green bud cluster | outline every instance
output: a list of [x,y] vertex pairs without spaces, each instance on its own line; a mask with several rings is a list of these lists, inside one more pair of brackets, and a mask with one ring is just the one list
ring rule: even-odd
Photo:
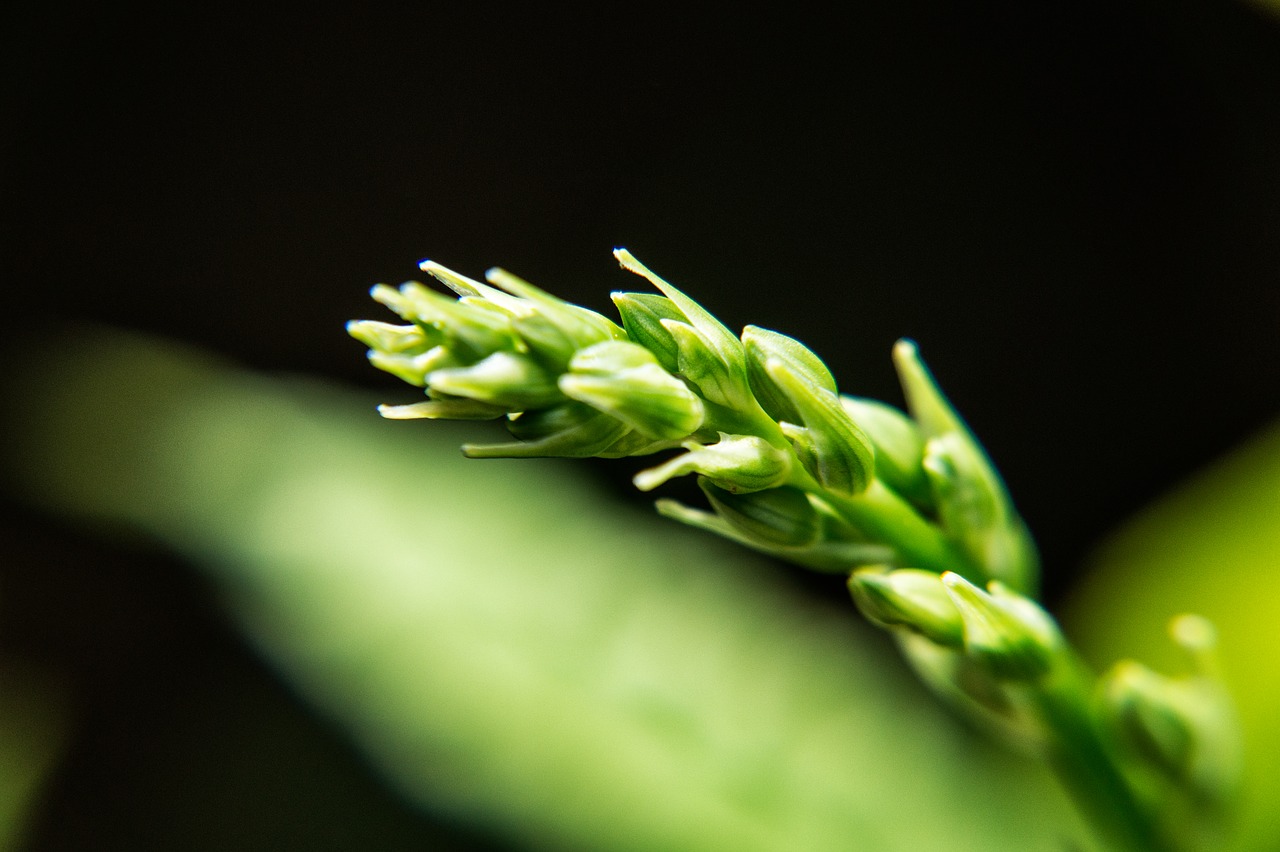
[[1176,677],[1164,676],[1133,660],[1119,661],[1103,679],[1098,690],[1101,716],[1137,771],[1158,777],[1201,807],[1215,806],[1227,800],[1234,791],[1240,768],[1240,745],[1233,710],[1216,665],[1216,630],[1201,616],[1180,615],[1169,624],[1172,638],[1186,652],[1191,664],[1189,673]]
[[465,447],[472,457],[613,456],[641,454],[676,445],[700,431],[705,415],[703,402],[687,384],[665,369],[649,349],[629,341],[623,329],[600,314],[566,303],[503,270],[489,270],[486,283],[476,282],[428,260],[421,268],[455,292],[456,300],[411,281],[398,288],[375,286],[371,295],[409,323],[402,326],[367,320],[348,323],[349,334],[369,346],[370,363],[426,391],[427,401],[379,408],[384,416],[394,419],[507,419],[516,442]]
[[593,311],[569,304],[500,269],[489,270],[484,284],[427,261],[421,268],[454,292],[455,299],[415,283],[374,287],[372,295],[408,323],[352,322],[348,332],[368,346],[371,364],[423,389],[427,400],[379,409],[387,418],[504,419],[515,441],[465,446],[472,457],[516,456],[621,457],[681,448],[681,453],[636,476],[636,487],[650,491],[676,476],[697,475],[712,511],[661,502],[665,514],[816,569],[845,572],[868,563],[958,574],[980,583],[995,579],[1022,590],[1035,585],[1036,558],[1030,540],[986,457],[945,400],[909,342],[894,352],[912,415],[880,402],[841,395],[829,369],[815,353],[790,336],[751,325],[737,336],[695,301],[620,248],[614,253],[624,268],[648,280],[658,292],[614,292],[621,326]]
[[619,248],[617,260],[659,291],[612,293],[621,323],[565,302],[502,270],[490,269],[483,284],[428,261],[421,268],[455,293],[454,299],[411,281],[397,288],[378,285],[371,294],[405,323],[350,322],[349,333],[368,346],[370,363],[423,390],[426,400],[379,409],[386,418],[504,419],[514,441],[464,446],[469,457],[624,457],[676,451],[633,479],[646,492],[680,476],[693,475],[707,501],[704,509],[661,498],[656,505],[663,515],[815,570],[846,573],[854,602],[870,621],[897,634],[905,653],[931,687],[1009,739],[1041,751],[1095,808],[1123,848],[1177,848],[1168,789],[1195,815],[1225,798],[1237,773],[1230,702],[1211,668],[1212,631],[1204,621],[1186,616],[1176,622],[1175,637],[1198,662],[1194,676],[1172,680],[1130,661],[1116,667],[1093,696],[1095,679],[1071,652],[1052,617],[1034,600],[1039,564],[1034,544],[991,461],[939,388],[912,341],[901,340],[892,351],[907,409],[841,393],[830,370],[812,350],[785,334],[750,325],[737,336],[699,304]]
[[849,578],[849,590],[862,613],[872,622],[891,629],[901,629],[924,637],[940,647],[961,652],[997,680],[1030,682],[1047,675],[1064,642],[1052,618],[1036,602],[1009,589],[997,581],[991,581],[985,591],[955,573],[936,574],[915,569],[890,570],[867,568],[856,571]]

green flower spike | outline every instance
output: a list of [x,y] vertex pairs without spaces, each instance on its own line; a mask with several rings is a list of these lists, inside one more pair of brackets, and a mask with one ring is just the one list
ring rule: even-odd
[[1174,639],[1191,653],[1197,670],[1184,678],[1167,678],[1131,661],[1118,665],[1101,686],[1070,649],[1052,618],[1032,598],[1039,562],[1031,539],[990,460],[938,387],[911,341],[899,341],[893,353],[911,417],[881,402],[840,395],[832,373],[816,354],[790,337],[752,325],[739,338],[690,298],[620,249],[614,253],[624,268],[649,280],[662,293],[613,293],[622,326],[584,308],[569,304],[498,268],[477,282],[429,261],[421,268],[456,294],[455,300],[410,281],[397,289],[378,285],[372,295],[408,323],[352,322],[347,331],[370,348],[370,363],[424,390],[426,400],[379,409],[389,419],[506,419],[512,442],[464,446],[469,457],[627,457],[683,448],[682,452],[634,476],[637,487],[648,492],[677,476],[695,474],[710,511],[659,499],[657,509],[665,516],[814,570],[846,574],[853,600],[869,620],[894,632],[904,653],[932,689],[1006,741],[1031,749],[1052,767],[1099,831],[1100,848],[1171,852],[1212,847],[1239,770],[1239,747],[1229,701],[1213,667],[1213,631],[1201,618],[1176,619]]

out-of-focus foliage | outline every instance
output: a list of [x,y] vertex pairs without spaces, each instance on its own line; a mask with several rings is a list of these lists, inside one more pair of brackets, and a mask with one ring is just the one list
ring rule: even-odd
[[1280,0],[1253,0],[1254,3],[1264,9],[1273,13],[1273,14],[1280,15]]
[[13,660],[2,660],[0,664],[0,852],[19,848],[27,818],[27,811],[41,783],[52,768],[61,751],[65,727],[61,690],[50,675]]
[[1222,673],[1238,705],[1243,729],[1245,778],[1236,849],[1249,850],[1280,847],[1280,822],[1275,818],[1280,797],[1280,597],[1280,423],[1139,516],[1100,550],[1087,580],[1080,585],[1064,620],[1069,631],[1098,666],[1107,665],[1120,656],[1132,656],[1158,663],[1168,673],[1186,669],[1164,626],[1178,612],[1195,612],[1211,618],[1219,631]]
[[414,801],[483,825],[520,847],[567,849],[1082,849],[1082,832],[1060,792],[1042,770],[959,727],[907,678],[879,639],[857,628],[851,608],[827,608],[797,595],[762,562],[734,547],[633,510],[613,508],[556,462],[466,462],[457,454],[458,432],[439,424],[428,430],[380,422],[364,399],[310,382],[250,376],[178,348],[130,337],[86,331],[40,353],[40,369],[16,391],[23,399],[12,456],[28,494],[49,508],[144,529],[202,564],[226,595],[231,613],[298,691],[345,728],[386,777]]

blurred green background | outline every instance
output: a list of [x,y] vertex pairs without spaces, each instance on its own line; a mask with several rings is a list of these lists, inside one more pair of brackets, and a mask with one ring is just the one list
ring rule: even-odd
[[[407,401],[403,387],[370,371],[341,322],[377,313],[366,287],[412,277],[424,255],[474,275],[495,262],[570,299],[605,311],[609,289],[636,287],[607,254],[622,244],[734,326],[755,322],[798,336],[829,360],[845,391],[898,401],[887,354],[896,336],[912,335],[999,465],[1044,550],[1048,598],[1101,666],[1121,653],[1155,659],[1165,615],[1190,607],[1223,621],[1260,755],[1278,676],[1256,647],[1274,638],[1277,480],[1267,439],[1091,558],[1102,540],[1155,499],[1263,429],[1280,409],[1280,21],[1259,3],[1095,3],[1058,7],[916,3],[667,19],[636,8],[620,27],[595,10],[495,10],[426,4],[386,15],[314,8],[306,16],[46,2],[6,11],[0,190],[6,281],[5,499],[0,535],[0,816],[34,849],[602,848],[706,848],[706,838],[735,838],[733,848],[815,848],[856,833],[863,848],[928,848],[936,836],[990,848],[990,825],[1007,825],[1010,848],[1053,848],[1076,829],[1042,778],[932,711],[883,638],[857,625],[839,582],[764,563],[653,521],[627,481],[633,464],[458,463],[456,430],[376,421],[370,400]],[[367,397],[260,378],[132,338],[123,343],[80,322],[102,323],[184,341],[263,373],[296,372],[363,387]],[[1265,849],[1271,801],[1257,760],[1244,838]],[[594,549],[562,553],[559,531],[577,521]],[[938,791],[933,821],[912,812],[919,786]],[[992,813],[982,788],[1011,797],[1015,814]]]

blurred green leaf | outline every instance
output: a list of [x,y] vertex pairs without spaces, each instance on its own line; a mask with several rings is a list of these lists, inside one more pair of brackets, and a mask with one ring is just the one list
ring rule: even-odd
[[1079,586],[1063,620],[1068,633],[1100,668],[1122,657],[1134,657],[1168,673],[1182,672],[1186,665],[1166,630],[1171,617],[1190,611],[1210,618],[1219,632],[1222,673],[1240,711],[1245,751],[1245,785],[1235,849],[1248,850],[1280,847],[1280,824],[1275,817],[1280,788],[1280,657],[1276,652],[1280,621],[1280,427],[1279,423],[1133,520],[1096,554],[1088,578]]
[[272,379],[246,374],[179,347],[122,335],[83,331],[17,368],[19,408],[8,458],[31,498],[53,509],[140,528],[189,555],[218,583],[236,620],[297,690],[339,723],[405,796],[502,833],[515,845],[547,849],[964,850],[1089,848],[1070,808],[1045,771],[958,726],[907,676],[883,639],[859,628],[852,607],[828,607],[803,597],[749,553],[633,509],[613,507],[558,462],[465,461],[455,449],[463,433],[440,423],[427,429],[379,420],[365,398],[301,379]]
[[0,661],[0,852],[21,848],[29,810],[42,784],[54,767],[63,749],[66,730],[65,697],[59,684],[48,673],[13,660]]

